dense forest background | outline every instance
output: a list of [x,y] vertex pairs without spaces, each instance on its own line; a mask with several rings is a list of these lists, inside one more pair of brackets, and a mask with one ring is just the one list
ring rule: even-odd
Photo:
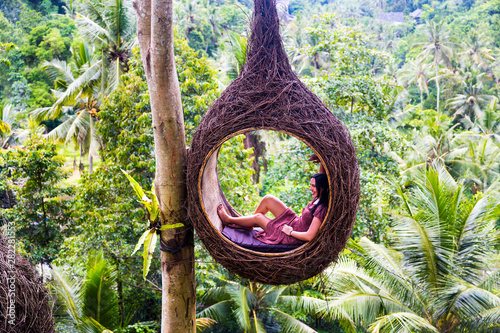
[[[196,240],[197,309],[199,330],[214,332],[497,332],[500,328],[500,50],[500,0],[404,0],[346,1],[279,0],[282,39],[294,71],[348,128],[356,147],[361,173],[361,201],[352,237],[338,262],[321,275],[298,284],[280,287],[261,285],[239,278],[212,261],[200,241]],[[2,223],[15,222],[18,251],[36,265],[52,296],[57,332],[158,332],[161,303],[161,280],[157,248],[148,276],[143,280],[141,254],[132,254],[138,239],[149,224],[144,209],[121,170],[126,171],[147,190],[152,186],[155,168],[149,95],[136,41],[135,13],[129,0],[3,0],[0,4],[0,192]],[[176,56],[188,143],[200,119],[217,96],[237,76],[245,62],[252,0],[184,0],[175,2]],[[282,133],[260,130],[235,137],[225,143],[218,163],[223,191],[236,209],[249,214],[262,196],[271,192],[299,213],[310,199],[308,180],[318,165],[306,162],[311,152],[305,144]]]

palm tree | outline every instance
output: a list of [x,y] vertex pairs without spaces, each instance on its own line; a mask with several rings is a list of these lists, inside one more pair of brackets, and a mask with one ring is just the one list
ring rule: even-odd
[[400,77],[406,87],[407,85],[413,84],[417,85],[420,91],[420,109],[423,110],[423,92],[425,91],[428,96],[429,92],[428,85],[427,71],[429,67],[429,64],[425,64],[421,61],[412,60],[403,68],[402,68],[400,73],[401,75]]
[[288,303],[292,298],[296,303],[297,297],[284,294],[288,287],[280,287],[264,285],[252,282],[247,285],[226,281],[226,285],[222,287],[218,287],[208,290],[207,294],[202,298],[204,302],[212,304],[197,314],[197,317],[205,316],[220,322],[232,313],[236,318],[239,326],[246,332],[266,332],[264,325],[262,320],[264,316],[271,314],[281,322],[281,332],[311,333],[316,331],[292,316],[278,309],[276,304],[286,298]]
[[112,91],[114,85],[107,80],[107,74],[103,59],[98,59],[94,54],[94,49],[89,47],[86,43],[81,42],[76,49],[72,49],[72,56],[69,63],[55,59],[50,62],[44,62],[43,67],[55,81],[55,88],[54,95],[58,98],[51,107],[34,110],[33,115],[38,119],[56,119],[65,113],[66,118],[62,123],[47,134],[48,138],[62,141],[66,144],[73,141],[80,151],[80,169],[82,166],[81,159],[85,154],[89,153],[89,172],[92,172],[93,157],[97,155],[102,145],[95,127],[96,117],[102,99]]
[[439,76],[438,72],[439,62],[442,62],[446,67],[450,67],[451,63],[450,59],[453,51],[451,47],[453,44],[448,42],[449,34],[446,30],[443,21],[436,23],[432,21],[428,21],[426,24],[424,33],[428,41],[414,44],[414,46],[419,46],[423,49],[419,56],[422,59],[428,59],[431,55],[435,70],[435,78],[437,90],[437,111],[439,112],[440,95]]
[[469,128],[485,135],[493,139],[495,142],[500,143],[500,113],[499,100],[497,97],[493,97],[490,102],[482,113],[480,117],[477,117],[475,124],[469,125]]
[[226,55],[229,59],[226,63],[226,67],[225,71],[227,75],[231,81],[237,78],[241,73],[241,71],[246,62],[247,58],[247,37],[241,35],[231,31],[228,31],[227,37],[224,41],[224,49],[227,53]]
[[495,209],[500,202],[500,198],[492,194],[470,198],[465,194],[463,184],[455,181],[442,167],[429,167],[421,173],[408,194],[398,189],[402,201],[402,212],[397,216],[395,229],[397,236],[395,250],[363,238],[358,242],[350,241],[348,248],[352,255],[342,257],[336,266],[327,270],[328,281],[326,286],[331,296],[326,300],[308,299],[303,301],[315,304],[310,309],[332,320],[339,319],[342,326],[348,331],[356,332],[353,326],[362,326],[370,332],[479,332],[493,332],[500,324],[500,298],[497,293],[500,286],[500,270],[488,268],[488,263],[495,250],[493,245],[498,233],[494,227],[500,211]]
[[199,0],[182,0],[178,3],[177,12],[179,25],[184,28],[185,37],[189,39],[190,32],[197,26],[200,21],[201,12],[201,8]]
[[56,315],[62,322],[66,322],[73,325],[78,332],[91,332],[100,333],[106,330],[118,328],[119,324],[119,320],[118,299],[116,289],[116,282],[117,272],[114,266],[104,258],[102,251],[90,254],[88,259],[86,277],[80,281],[72,279],[57,268],[52,269],[54,282],[50,284],[57,294],[57,300],[60,307],[57,310]]
[[492,57],[493,50],[489,48],[491,43],[485,39],[484,34],[476,31],[471,31],[467,36],[468,40],[463,44],[464,51],[459,54],[468,56],[475,63],[480,66],[485,70],[488,68],[488,61],[495,61],[495,58]]
[[110,68],[109,72],[113,78],[111,81],[115,82],[115,87],[119,84],[119,79],[123,72],[128,70],[128,58],[130,57],[132,47],[135,42],[135,18],[131,0],[86,0],[82,5],[82,13],[77,14],[76,22],[84,38],[88,40],[91,45],[96,45],[102,48],[102,54],[110,64]]
[[464,175],[465,180],[471,182],[473,187],[473,192],[481,191],[486,193],[490,186],[497,183],[500,178],[500,148],[490,136],[480,135],[469,135],[466,140],[462,149],[458,149],[455,153],[449,155],[448,163],[453,163],[453,170],[460,175]]
[[456,119],[459,116],[467,115],[470,120],[474,114],[475,118],[482,117],[482,105],[487,103],[494,96],[482,94],[483,88],[483,79],[484,73],[478,73],[473,70],[465,72],[465,77],[459,78],[461,90],[456,96],[448,100],[447,103],[451,110],[455,110],[453,115]]
[[452,126],[452,119],[441,112],[436,114],[424,115],[423,120],[423,125],[413,138],[408,150],[403,158],[395,156],[401,164],[404,173],[412,173],[419,170],[432,163],[439,163],[445,166],[448,162],[448,155],[455,152],[461,146],[457,136],[453,133],[457,124]]

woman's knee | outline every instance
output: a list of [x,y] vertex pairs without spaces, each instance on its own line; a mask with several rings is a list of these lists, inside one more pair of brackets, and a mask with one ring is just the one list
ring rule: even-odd
[[269,202],[273,202],[273,201],[275,202],[280,200],[276,197],[270,194],[268,194],[263,197],[262,201]]

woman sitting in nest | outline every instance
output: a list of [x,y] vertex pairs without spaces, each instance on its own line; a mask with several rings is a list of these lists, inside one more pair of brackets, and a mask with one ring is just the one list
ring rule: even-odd
[[[299,245],[311,240],[315,237],[326,215],[328,208],[329,185],[327,177],[321,165],[320,167],[320,173],[314,174],[311,179],[310,184],[310,189],[313,199],[303,210],[301,217],[298,216],[279,199],[271,195],[267,195],[263,197],[253,215],[233,217],[228,214],[221,204],[217,207],[217,212],[221,220],[224,225],[234,225],[245,228],[258,227],[264,229],[253,236],[264,243],[272,244]],[[275,216],[274,220],[266,216],[267,211]],[[313,156],[310,160],[317,161],[317,157]]]

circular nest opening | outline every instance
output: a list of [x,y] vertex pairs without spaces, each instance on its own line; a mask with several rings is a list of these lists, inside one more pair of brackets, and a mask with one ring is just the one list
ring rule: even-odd
[[[279,35],[279,24],[274,0],[256,0],[248,49],[247,61],[240,76],[232,82],[212,105],[202,120],[194,135],[188,156],[187,175],[187,184],[190,219],[203,243],[215,260],[231,271],[245,278],[268,284],[289,284],[307,279],[321,272],[337,258],[351,234],[359,200],[359,171],[354,147],[347,131],[337,118],[324,105],[298,78],[290,66]],[[216,227],[218,218],[215,207],[224,200],[220,194],[216,167],[217,163],[216,152],[227,139],[238,134],[259,129],[275,130],[290,134],[306,143],[320,158],[328,176],[330,188],[329,207],[327,215],[316,237],[295,250],[271,255],[248,250],[227,241]],[[213,181],[203,184],[204,177]]]
[[[260,200],[251,199],[240,193],[239,197],[243,196],[245,201],[244,206],[239,205],[244,212],[238,210],[233,207],[234,203],[230,198],[234,196],[229,191],[243,192],[239,187],[223,190],[225,181],[221,181],[221,173],[223,178],[232,178],[237,173],[244,173],[249,171],[244,167],[238,166],[229,170],[234,174],[228,174],[221,165],[221,158],[237,160],[236,154],[221,154],[222,148],[237,136],[244,134],[246,139],[252,139],[246,134],[251,134],[259,142],[254,142],[261,146],[261,158],[270,158],[265,152],[266,146],[276,142],[276,138],[267,134],[265,139],[260,138],[263,131],[252,130],[241,133],[234,133],[224,139],[220,146],[214,148],[206,157],[203,166],[200,171],[200,181],[198,190],[201,195],[202,210],[208,220],[224,241],[230,242],[235,246],[251,252],[266,256],[279,256],[295,250],[302,245],[268,246],[252,246],[252,244],[240,244],[223,233],[224,227],[217,213],[218,204],[223,204],[231,216],[252,215]],[[294,212],[300,213],[309,201],[313,199],[308,189],[310,176],[317,172],[318,164],[310,163],[314,166],[307,174],[307,180],[303,182],[305,186],[300,193],[301,198],[298,205],[287,200],[286,195],[277,196],[288,206],[295,206]],[[265,132],[278,133],[291,136],[292,140],[288,139],[280,141],[283,145],[287,140],[289,145],[296,145],[295,141],[300,141],[309,149],[302,151],[302,155],[307,155],[300,160],[304,167],[313,152],[322,160],[321,156],[299,138],[283,131],[275,132],[266,128]],[[257,184],[254,178],[248,180],[251,184],[247,183],[242,186],[263,186],[262,182]],[[279,156],[284,155],[279,150],[270,155]],[[251,233],[243,232],[244,237],[251,237]],[[238,148],[243,148],[244,144],[240,144]],[[249,169],[255,166],[246,165]],[[281,162],[287,158],[282,156]],[[235,149],[234,145],[229,149]],[[279,169],[280,173],[285,171]],[[297,179],[290,179],[296,182]],[[273,150],[277,150],[276,145]],[[256,231],[261,229],[257,227]],[[228,194],[230,199],[227,199]]]

